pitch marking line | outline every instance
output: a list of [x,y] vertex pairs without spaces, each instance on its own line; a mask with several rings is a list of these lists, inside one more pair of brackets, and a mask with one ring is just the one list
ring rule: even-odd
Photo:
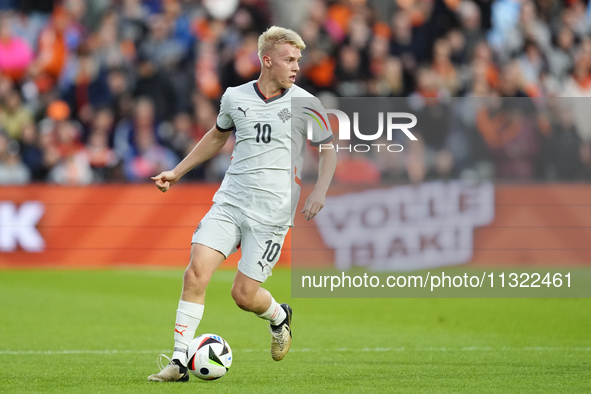
[[46,355],[79,354],[143,354],[162,353],[166,353],[170,351],[170,349],[166,350],[97,350],[27,350],[23,351],[13,350],[8,350],[0,351],[0,355]]
[[[344,348],[328,349],[296,348],[289,350],[292,352],[328,352],[332,351],[341,352],[457,352],[476,351],[495,352],[518,351],[574,351],[591,352],[591,347],[504,347],[500,348],[484,347],[463,347],[459,348],[443,347],[409,348],[401,347],[397,348],[387,347],[378,347],[374,348]],[[0,350],[0,355],[43,355],[96,354],[149,354],[168,353],[171,349],[163,350],[115,350]],[[265,352],[269,349],[235,349],[234,352],[242,352],[246,353],[255,352]]]

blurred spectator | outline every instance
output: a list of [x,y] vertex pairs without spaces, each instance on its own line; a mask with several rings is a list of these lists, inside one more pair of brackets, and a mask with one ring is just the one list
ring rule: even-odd
[[473,55],[474,49],[478,43],[485,40],[484,32],[481,26],[482,22],[480,9],[473,1],[465,0],[460,3],[458,10],[460,17],[462,29],[461,33],[465,42],[465,47],[463,59],[472,59]]
[[535,4],[530,0],[524,0],[520,7],[520,11],[518,23],[508,29],[506,37],[501,47],[497,48],[502,58],[506,60],[520,53],[525,47],[528,41],[532,42],[545,53],[551,44],[551,35],[549,26],[539,19]]
[[5,132],[0,129],[0,184],[4,185],[25,184],[30,181],[31,176],[29,168],[23,163],[19,154],[19,145],[15,140],[11,140]]
[[404,12],[397,12],[392,19],[392,25],[393,37],[390,46],[390,54],[400,59],[406,71],[412,71],[419,61],[422,54],[419,43],[414,39],[412,31],[412,22],[408,14]]
[[191,25],[192,11],[187,9],[183,9],[183,5],[180,0],[163,0],[163,14],[166,21],[170,23],[173,39],[184,47],[184,51],[191,52],[195,43],[195,38],[191,31],[192,27]]
[[55,140],[55,146],[57,157],[52,158],[55,162],[48,174],[48,181],[66,185],[85,185],[93,182],[93,176],[89,161],[84,151],[84,148],[80,141],[80,128],[73,121],[63,120],[57,122],[53,131]]
[[575,62],[573,71],[567,79],[564,84],[562,95],[565,97],[591,97],[591,74],[590,70],[591,66],[591,56],[587,54],[580,54],[577,58]]
[[47,117],[40,122],[40,134],[39,145],[43,153],[44,172],[47,173],[47,180],[54,183],[73,185],[83,185],[92,182],[92,173],[87,160],[83,153],[83,145],[81,141],[82,134],[81,125],[77,122],[69,118],[71,114],[68,106],[64,101],[56,100],[47,107]]
[[175,93],[172,84],[168,75],[160,69],[156,63],[147,56],[141,55],[138,61],[138,79],[135,87],[134,94],[137,97],[144,96],[150,98],[154,104],[155,116],[160,120],[170,120],[174,114],[176,107]]
[[563,22],[569,27],[580,37],[588,35],[591,31],[591,25],[588,13],[585,12],[585,5],[583,1],[580,0],[568,1],[568,6],[563,10],[562,17]]
[[545,163],[544,174],[546,179],[555,180],[570,180],[579,179],[585,176],[586,172],[584,162],[589,160],[585,157],[585,153],[586,148],[577,132],[572,113],[572,109],[565,106],[562,102],[553,108],[551,123],[551,134],[544,140],[543,155]]
[[535,174],[537,158],[540,148],[540,135],[537,125],[533,103],[528,100],[505,99],[499,102],[499,108],[480,108],[477,115],[476,124],[490,151],[496,170],[496,176],[503,178],[520,179],[532,179]]
[[541,74],[547,67],[546,61],[542,53],[534,41],[527,41],[524,46],[523,53],[517,60],[520,70],[520,72],[523,77],[526,88],[530,96],[536,96],[540,95],[539,86]]
[[[408,176],[406,170],[406,162],[408,150],[408,145],[406,146],[407,152],[403,151],[399,153],[379,153],[374,155],[374,161],[378,168],[381,175],[381,180],[387,183],[400,182],[408,182]],[[375,143],[378,144],[390,145],[391,143],[384,136]]]
[[[122,0],[120,10],[121,18],[121,35],[125,38],[131,40],[136,45],[140,44],[147,33],[147,19],[149,15],[149,11],[143,5],[141,0]],[[116,27],[116,19],[117,13],[114,11],[107,14],[105,17],[110,19],[107,23],[104,19],[103,24],[108,23],[111,36],[117,32]]]
[[31,123],[23,128],[20,143],[21,141],[21,154],[23,162],[31,171],[31,177],[33,181],[43,181],[48,173],[44,161],[44,153],[39,145],[39,137],[35,125]]
[[499,85],[498,89],[502,97],[528,97],[526,92],[531,85],[528,85],[521,72],[521,69],[517,61],[513,61],[504,67],[500,76]]
[[182,41],[173,37],[172,30],[173,26],[172,21],[161,14],[155,14],[149,17],[149,33],[147,39],[143,41],[139,49],[156,67],[161,67],[169,63],[175,62],[186,56],[189,49],[188,45]]
[[[447,103],[449,92],[443,85],[441,75],[437,74],[432,68],[424,68],[419,71],[417,81],[417,89],[411,96],[411,111],[422,121],[415,131],[421,136],[420,144],[411,144],[416,146],[416,151],[411,152],[409,164],[412,169],[416,171],[410,178],[415,182],[423,176],[447,178],[451,176],[453,165],[453,157],[447,148],[450,126],[450,119],[451,109]],[[423,165],[419,166],[416,162],[418,156],[423,159]]]
[[474,74],[474,78],[486,80],[487,84],[494,89],[498,89],[499,87],[500,71],[498,66],[494,61],[492,52],[489,45],[485,42],[480,42],[475,46],[472,62],[472,71]]
[[25,76],[29,67],[33,60],[33,51],[30,45],[23,39],[14,35],[11,30],[11,19],[9,14],[0,14],[0,73],[2,73],[16,82],[22,80]]
[[72,112],[72,116],[79,119],[82,123],[86,124],[90,122],[96,108],[110,106],[112,103],[113,98],[109,89],[106,72],[86,48],[80,47],[76,61],[71,64],[71,69],[68,75],[62,75],[62,96],[69,105]]
[[451,129],[447,145],[454,158],[454,165],[459,177],[467,179],[492,179],[490,150],[487,145],[477,127],[476,122],[477,114],[480,108],[487,105],[488,101],[487,97],[491,94],[489,86],[484,78],[475,78],[472,83],[465,97],[458,100],[452,109]]
[[332,88],[335,82],[335,73],[336,61],[331,56],[321,49],[316,47],[312,47],[307,55],[309,55],[303,66],[302,72],[311,86],[306,86],[311,90],[315,92]]
[[112,141],[112,135],[114,128],[114,124],[115,120],[113,111],[108,107],[104,107],[98,109],[94,114],[91,127],[91,131],[97,131],[104,134],[108,137],[108,141]]
[[56,164],[52,168],[48,175],[48,181],[54,183],[65,185],[85,185],[89,184],[93,181],[92,172],[88,161],[85,155],[81,153],[74,154],[70,154],[66,156]]
[[308,19],[308,14],[325,7],[325,1],[303,0],[292,0],[287,2],[283,0],[268,0],[273,14],[273,21],[276,25],[297,30]]
[[403,96],[406,89],[406,86],[404,80],[402,63],[396,57],[387,57],[382,66],[373,80],[369,84],[368,88],[371,95],[384,97],[391,96]]
[[66,31],[70,23],[70,17],[66,9],[57,7],[53,12],[50,22],[41,33],[38,40],[38,54],[31,70],[36,79],[39,90],[43,92],[50,90],[58,79],[64,66],[65,66],[68,56],[68,47]]
[[81,131],[79,126],[76,122],[68,120],[63,120],[56,122],[54,131],[58,150],[61,158],[63,158],[74,155],[83,150],[83,145],[81,141]]
[[[100,67],[108,69],[123,67],[131,63],[136,52],[136,44],[135,40],[141,37],[141,33],[136,34],[127,30],[130,24],[135,27],[135,24],[121,17],[115,10],[110,10],[102,16],[96,32],[90,36],[86,45],[93,50],[93,54],[100,63]],[[140,32],[143,31],[140,24],[138,28]]]
[[455,95],[458,89],[458,79],[456,70],[451,60],[452,50],[450,43],[447,39],[442,38],[437,40],[435,43],[433,53],[432,69],[439,79],[440,83],[450,94]]
[[[447,33],[446,38],[449,44],[450,48],[450,55],[449,57],[455,68],[460,67],[466,63],[467,55],[466,42],[466,38],[459,29],[452,29]],[[471,47],[470,53],[472,56],[474,47]],[[474,45],[478,42],[474,42]]]
[[[42,12],[36,11],[27,11],[22,7],[17,7],[18,11],[10,15],[12,31],[15,35],[25,40],[33,50],[37,51],[38,36],[48,22],[50,13],[53,8],[52,2],[50,1],[45,2],[51,5],[51,9]],[[20,4],[25,3],[22,1],[17,2]]]
[[23,129],[33,122],[33,114],[24,106],[23,106],[20,94],[17,90],[12,89],[4,100],[4,105],[2,105],[0,115],[0,128],[3,128],[8,134],[10,139],[20,140]]
[[86,27],[87,31],[91,32],[95,32],[98,28],[101,18],[111,6],[111,0],[95,0],[91,1],[81,0],[68,0],[68,6],[76,10],[74,13],[78,15],[77,19]]
[[119,157],[125,157],[129,151],[134,149],[134,134],[144,129],[153,132],[157,125],[154,112],[154,107],[152,101],[149,99],[144,97],[139,99],[138,99],[134,106],[133,113],[121,120],[115,127],[113,139],[113,145],[116,152]]
[[131,93],[130,78],[128,74],[121,68],[113,68],[108,73],[107,78],[107,82],[111,96],[113,97],[112,104],[115,120],[118,121],[124,118],[130,117],[133,109],[133,98]]
[[258,78],[258,74],[260,73],[260,61],[258,57],[258,35],[254,33],[249,33],[244,38],[242,44],[238,47],[234,53],[234,58],[225,66],[222,81],[225,86],[237,86]]
[[196,143],[196,137],[197,131],[193,124],[193,122],[190,114],[186,113],[180,113],[175,116],[170,127],[170,133],[166,137],[167,145],[175,152],[178,157],[184,157],[192,150]]
[[335,71],[335,76],[337,80],[336,87],[336,91],[340,96],[349,97],[358,97],[366,95],[366,85],[365,80],[367,77],[362,68],[362,61],[360,53],[353,46],[345,46],[340,49],[339,58]]
[[567,78],[560,96],[573,99],[569,101],[574,111],[575,123],[579,134],[584,141],[591,142],[591,113],[589,110],[589,104],[591,104],[591,54],[580,53],[575,61],[573,72]]
[[505,44],[508,39],[509,32],[517,25],[519,19],[521,4],[520,0],[497,0],[492,4],[491,11],[491,29],[488,33],[488,40],[493,48],[500,50]]
[[149,129],[139,129],[134,135],[134,149],[129,151],[124,158],[124,165],[126,177],[131,181],[143,181],[148,180],[153,175],[172,168],[178,164],[178,160],[173,152],[157,143],[153,130]]
[[90,134],[85,149],[85,153],[93,173],[93,180],[96,182],[103,182],[113,179],[112,172],[115,166],[119,163],[119,159],[113,150],[109,146],[109,135],[100,129],[94,129]]
[[369,60],[368,64],[369,72],[371,76],[376,76],[382,74],[382,71],[389,53],[389,43],[387,38],[380,35],[375,35],[370,43],[369,50]]
[[103,182],[117,180],[117,176],[115,171],[120,163],[120,159],[111,147],[113,135],[114,121],[113,111],[108,108],[102,108],[96,111],[89,129],[89,133],[86,141],[85,152],[88,158],[89,163],[92,169],[94,182]]
[[565,26],[563,26],[558,33],[554,41],[555,45],[548,50],[547,55],[550,70],[553,75],[561,81],[566,77],[569,70],[573,67],[574,49],[574,42],[575,38],[571,29]]

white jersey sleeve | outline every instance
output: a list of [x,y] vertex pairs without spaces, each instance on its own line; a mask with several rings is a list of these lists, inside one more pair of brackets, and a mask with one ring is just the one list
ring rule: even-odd
[[306,99],[305,105],[303,108],[304,114],[308,116],[308,124],[311,124],[311,130],[307,129],[307,137],[310,141],[310,145],[317,147],[330,142],[334,139],[330,122],[327,114],[319,99],[312,97]]
[[216,128],[220,131],[225,132],[234,130],[235,126],[230,112],[231,106],[229,95],[229,88],[223,95],[221,99],[220,108],[216,123]]

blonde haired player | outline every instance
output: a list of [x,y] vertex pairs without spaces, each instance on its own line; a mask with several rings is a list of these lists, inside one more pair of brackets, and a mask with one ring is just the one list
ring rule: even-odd
[[[232,288],[231,294],[238,307],[270,322],[272,358],[277,361],[283,359],[291,345],[291,330],[292,310],[288,304],[278,304],[269,292],[261,287],[279,258],[285,235],[293,222],[299,191],[297,175],[303,160],[301,155],[307,136],[303,120],[292,113],[291,98],[308,98],[319,113],[323,110],[317,99],[294,84],[299,68],[298,63],[305,45],[299,35],[291,30],[273,26],[259,37],[258,52],[262,67],[259,79],[227,90],[223,95],[216,124],[177,166],[152,178],[161,191],[165,192],[190,170],[215,155],[224,145],[234,129],[236,140],[231,164],[219,189],[213,198],[214,204],[193,234],[190,261],[184,275],[182,292],[177,311],[174,334],[175,343],[172,360],[162,354],[169,362],[160,372],[147,378],[151,381],[187,381],[189,377],[187,365],[187,350],[203,315],[206,288],[212,275],[224,259],[240,247],[242,254]],[[319,149],[319,176],[314,188],[305,203],[303,212],[307,221],[311,219],[324,207],[326,193],[336,166],[336,155],[333,149]],[[310,143],[315,146],[328,143],[333,139],[332,132],[326,127],[315,132]]]

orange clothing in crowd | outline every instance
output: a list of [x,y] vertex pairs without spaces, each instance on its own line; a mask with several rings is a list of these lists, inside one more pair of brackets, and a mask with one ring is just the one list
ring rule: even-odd
[[40,71],[47,74],[56,79],[58,78],[66,61],[67,49],[65,39],[62,32],[58,32],[52,29],[46,29],[41,34],[39,38],[39,56],[38,56]]

